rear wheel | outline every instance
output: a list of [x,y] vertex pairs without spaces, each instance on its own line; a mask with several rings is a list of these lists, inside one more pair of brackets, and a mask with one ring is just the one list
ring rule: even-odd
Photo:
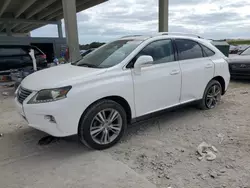
[[114,101],[108,100],[103,100],[92,105],[87,111],[81,121],[78,130],[78,134],[80,141],[86,145],[91,148],[100,150],[108,148],[116,144],[122,137],[126,129],[127,123],[126,114],[122,106]]
[[216,107],[220,101],[221,100],[222,90],[221,84],[216,80],[211,80],[213,81],[210,81],[206,88],[204,93],[203,98],[200,103],[199,106],[200,108],[205,110],[210,109],[212,109]]

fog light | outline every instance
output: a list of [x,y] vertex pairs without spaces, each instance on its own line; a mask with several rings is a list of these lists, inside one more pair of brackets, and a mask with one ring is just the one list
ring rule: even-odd
[[52,123],[56,123],[56,122],[55,118],[51,115],[45,115],[44,118],[45,119]]

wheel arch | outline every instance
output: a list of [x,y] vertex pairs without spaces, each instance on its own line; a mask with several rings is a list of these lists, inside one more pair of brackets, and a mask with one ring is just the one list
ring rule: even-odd
[[131,108],[128,102],[127,101],[127,100],[120,96],[113,95],[111,96],[104,97],[93,102],[86,108],[82,114],[80,119],[78,123],[78,128],[80,124],[82,120],[82,119],[87,112],[87,111],[90,107],[96,103],[97,103],[103,100],[111,100],[121,105],[124,109],[126,113],[127,117],[127,122],[130,123],[131,123],[132,117],[132,113]]
[[222,90],[222,95],[224,95],[226,91],[225,89],[226,85],[226,83],[223,77],[221,76],[217,76],[215,77],[211,80],[216,80],[217,81],[221,84]]

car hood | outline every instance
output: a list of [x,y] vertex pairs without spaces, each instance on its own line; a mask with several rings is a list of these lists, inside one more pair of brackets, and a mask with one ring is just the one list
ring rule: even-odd
[[231,63],[250,63],[250,55],[239,55],[233,54],[235,55],[230,55],[228,59],[228,62]]
[[33,90],[37,91],[43,89],[55,88],[62,87],[75,84],[83,81],[88,78],[90,79],[93,77],[106,71],[105,69],[101,69],[84,67],[76,66],[69,64],[63,64],[65,65],[61,65],[38,71],[28,76],[22,81],[21,86],[27,89]]

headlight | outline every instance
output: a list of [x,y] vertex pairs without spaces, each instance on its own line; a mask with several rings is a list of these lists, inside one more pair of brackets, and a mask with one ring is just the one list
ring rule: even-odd
[[20,85],[22,84],[20,84],[15,91],[14,96],[17,97],[17,94],[20,88]]
[[67,86],[67,87],[52,89],[47,89],[39,91],[34,97],[32,97],[28,103],[28,104],[32,104],[43,103],[51,102],[63,99],[67,97],[67,94],[72,87],[73,86]]

